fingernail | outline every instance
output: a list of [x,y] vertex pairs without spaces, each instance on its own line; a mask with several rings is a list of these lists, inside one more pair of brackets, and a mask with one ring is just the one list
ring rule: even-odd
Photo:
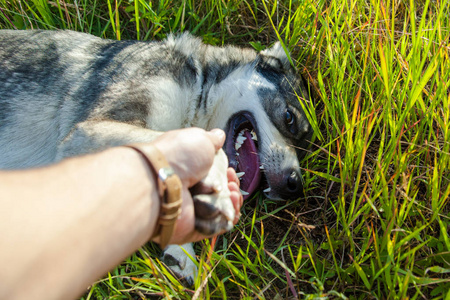
[[217,136],[221,138],[225,135],[225,132],[223,130],[219,129],[212,129],[210,132]]
[[221,192],[223,189],[221,182],[219,180],[215,180],[213,183],[214,191],[217,193]]

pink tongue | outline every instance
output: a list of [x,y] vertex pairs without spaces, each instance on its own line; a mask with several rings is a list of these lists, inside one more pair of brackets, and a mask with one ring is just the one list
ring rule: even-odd
[[245,130],[243,135],[246,139],[236,153],[238,153],[237,159],[238,163],[237,172],[246,172],[241,178],[240,189],[250,194],[243,196],[244,200],[248,198],[257,188],[259,186],[261,174],[259,168],[260,165],[258,153],[256,146],[254,142],[251,138],[252,137],[251,133],[247,130]]

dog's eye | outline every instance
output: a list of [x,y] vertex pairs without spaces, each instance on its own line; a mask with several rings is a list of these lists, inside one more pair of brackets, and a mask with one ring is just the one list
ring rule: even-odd
[[287,110],[285,114],[285,120],[287,125],[290,126],[294,123],[294,117],[291,111]]
[[285,113],[285,123],[291,133],[295,135],[297,132],[297,128],[295,122],[295,116],[288,108]]

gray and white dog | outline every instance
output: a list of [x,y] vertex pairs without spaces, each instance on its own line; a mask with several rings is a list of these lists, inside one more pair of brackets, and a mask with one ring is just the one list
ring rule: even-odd
[[[23,31],[1,30],[0,35],[0,169],[19,169],[47,165],[68,157],[98,151],[112,146],[151,141],[162,132],[185,127],[200,127],[206,129],[221,128],[225,130],[227,138],[223,149],[231,166],[240,176],[242,193],[246,199],[261,186],[268,199],[297,199],[301,193],[302,187],[299,159],[312,130],[299,101],[308,97],[307,91],[291,65],[285,52],[279,43],[262,52],[228,46],[216,47],[203,44],[199,39],[187,34],[172,36],[161,42],[117,41],[100,39],[91,35],[69,31]],[[227,188],[210,195],[197,195],[196,204],[197,229],[206,233],[214,233],[231,228],[234,212]],[[169,246],[164,252],[164,259],[176,273],[191,281],[196,272],[196,266],[179,246]],[[218,179],[226,187],[224,153],[219,151],[214,166],[203,183],[210,186]],[[183,245],[184,249],[194,257],[192,245]]]

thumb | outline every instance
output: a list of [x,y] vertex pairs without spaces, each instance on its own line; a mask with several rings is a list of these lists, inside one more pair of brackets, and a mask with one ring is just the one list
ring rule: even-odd
[[211,131],[207,132],[209,137],[213,144],[215,148],[216,152],[222,147],[225,141],[225,133],[223,130],[219,129],[212,129]]

